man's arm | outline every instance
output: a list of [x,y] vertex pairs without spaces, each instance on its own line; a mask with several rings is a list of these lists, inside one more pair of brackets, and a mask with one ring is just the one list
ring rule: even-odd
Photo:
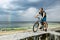
[[43,15],[43,17],[47,14],[44,12]]
[[38,14],[36,14],[35,17],[36,18],[40,15]]

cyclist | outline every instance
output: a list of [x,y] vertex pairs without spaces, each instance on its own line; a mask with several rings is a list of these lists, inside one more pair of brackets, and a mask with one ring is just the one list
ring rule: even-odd
[[46,21],[46,12],[42,9],[44,8],[40,8],[40,9],[39,13],[34,17],[36,18],[41,15],[42,19],[41,17],[41,25],[44,25],[42,26],[40,28],[41,30],[43,27],[44,26],[44,30],[47,31],[47,27],[48,25]]

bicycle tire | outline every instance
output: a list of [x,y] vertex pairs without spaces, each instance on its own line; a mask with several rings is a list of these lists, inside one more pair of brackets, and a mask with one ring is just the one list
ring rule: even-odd
[[[37,23],[36,21],[33,26],[33,32],[37,32],[39,25],[38,21]],[[35,31],[35,26],[37,29]]]

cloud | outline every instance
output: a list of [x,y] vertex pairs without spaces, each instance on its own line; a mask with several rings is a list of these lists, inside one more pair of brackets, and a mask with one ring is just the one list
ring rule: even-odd
[[29,8],[24,12],[23,16],[27,16],[26,17],[28,16],[31,17],[35,16],[33,15],[36,14],[38,9],[34,8],[35,7],[31,7]]
[[[40,7],[43,7],[44,9],[47,8],[46,11],[47,12],[47,19],[48,21],[59,21],[60,20],[60,16],[59,16],[60,14],[59,14],[60,12],[59,11],[60,10],[60,0],[5,0],[3,1],[3,0],[0,0],[0,19],[3,20],[5,19],[5,20],[9,20],[10,19],[11,21],[13,20],[13,21],[23,21],[24,20],[28,21],[28,20],[34,20],[34,18],[33,18],[34,16],[38,12],[38,10]],[[7,17],[7,16],[9,16]],[[6,18],[6,19],[5,19]]]
[[29,21],[34,20],[34,17],[38,10],[39,9],[33,8],[35,7],[31,7],[29,8],[24,11],[20,11],[19,10],[18,15],[20,15],[19,19],[20,17],[20,22],[21,20],[24,21]]
[[56,4],[58,5],[53,6],[48,9],[46,9],[47,15],[47,20],[52,21],[60,21],[60,5]]
[[[5,7],[6,8],[10,10],[25,10],[31,7],[38,7],[37,3],[38,4],[40,4],[41,0],[12,0],[14,1],[10,1],[9,4],[6,4]],[[8,6],[8,7],[7,8],[7,6]]]
[[[15,10],[20,8],[23,9],[24,7],[20,5],[16,5],[13,3],[17,0],[3,0],[5,1],[1,0],[0,1],[0,8],[1,8],[5,10]],[[17,1],[17,3],[18,3],[18,2]]]
[[[37,7],[35,8],[39,7],[40,9],[40,5],[42,8],[43,4],[42,6],[43,2],[40,2],[44,0],[5,0],[0,2],[3,2],[1,3],[0,4],[1,8],[9,10],[25,10],[31,7]],[[1,5],[2,5],[2,6],[1,7]]]
[[13,0],[3,0],[5,1],[1,0],[0,1],[0,7],[6,9],[8,9],[9,6],[11,1]]
[[28,2],[35,3],[43,0],[27,0]]

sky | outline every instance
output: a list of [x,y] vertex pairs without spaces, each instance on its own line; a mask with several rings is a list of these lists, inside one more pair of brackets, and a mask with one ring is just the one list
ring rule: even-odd
[[60,21],[60,0],[3,0],[5,1],[1,0],[0,1],[0,21],[33,21],[37,19],[33,17],[38,13],[40,8],[43,7],[47,15],[47,21]]

